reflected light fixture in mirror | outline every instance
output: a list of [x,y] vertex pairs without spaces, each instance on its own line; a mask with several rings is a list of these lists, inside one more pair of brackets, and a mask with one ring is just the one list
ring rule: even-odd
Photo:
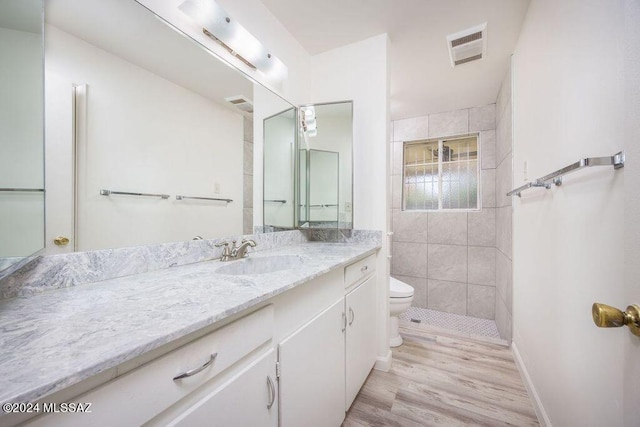
[[181,11],[198,24],[206,35],[219,43],[232,54],[252,69],[257,69],[268,77],[278,81],[286,79],[288,75],[288,69],[279,59],[267,51],[263,44],[241,25],[236,21],[221,7],[213,0],[186,0],[178,7]]
[[307,149],[309,149],[309,140],[308,138],[317,136],[317,119],[315,110],[314,106],[306,106],[300,108],[300,127],[305,143]]

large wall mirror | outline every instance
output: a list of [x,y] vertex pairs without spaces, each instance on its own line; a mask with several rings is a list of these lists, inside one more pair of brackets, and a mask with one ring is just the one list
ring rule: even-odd
[[21,261],[44,247],[44,213],[43,106],[43,0],[0,0],[0,277],[19,265]]
[[[47,161],[47,243],[52,253],[76,250],[81,251],[247,234],[262,224],[253,222],[253,187],[254,175],[253,146],[261,143],[263,120],[285,111],[296,114],[292,105],[216,57],[199,43],[172,27],[134,0],[47,0],[45,6],[45,46]],[[51,244],[59,236],[70,237],[68,246],[55,247]],[[291,120],[289,133],[295,134],[295,120]]]
[[348,229],[353,228],[352,220],[353,216],[352,191],[353,176],[352,169],[353,121],[353,106],[352,101],[304,106],[300,108],[300,131],[297,174],[298,178],[298,197],[299,201],[298,222],[300,228],[335,228]]

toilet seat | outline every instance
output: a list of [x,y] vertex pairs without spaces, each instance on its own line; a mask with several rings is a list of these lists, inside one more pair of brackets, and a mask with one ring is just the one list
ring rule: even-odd
[[406,298],[414,296],[414,288],[409,285],[394,278],[390,276],[390,298]]

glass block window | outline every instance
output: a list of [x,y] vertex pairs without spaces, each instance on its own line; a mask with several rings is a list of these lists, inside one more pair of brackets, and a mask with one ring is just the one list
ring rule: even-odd
[[477,134],[468,136],[408,142],[404,142],[403,165],[403,210],[479,210],[479,147]]

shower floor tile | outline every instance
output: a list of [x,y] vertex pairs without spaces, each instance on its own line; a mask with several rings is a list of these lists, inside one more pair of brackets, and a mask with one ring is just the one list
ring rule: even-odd
[[399,316],[400,321],[405,321],[412,322],[444,329],[453,330],[465,334],[476,336],[486,337],[501,340],[495,321],[491,320],[471,317],[416,307],[410,307],[406,312]]

